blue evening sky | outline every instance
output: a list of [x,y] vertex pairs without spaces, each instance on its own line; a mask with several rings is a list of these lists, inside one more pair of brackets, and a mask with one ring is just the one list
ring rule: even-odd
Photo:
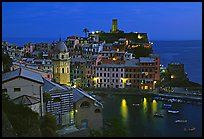
[[58,39],[60,34],[64,38],[71,35],[75,35],[84,36],[83,28],[87,28],[91,31],[98,30],[102,30],[106,32],[110,31],[113,17],[118,19],[118,28],[127,32],[147,32],[150,40],[202,40],[202,2],[2,2],[2,33],[3,39],[6,38],[54,38]]

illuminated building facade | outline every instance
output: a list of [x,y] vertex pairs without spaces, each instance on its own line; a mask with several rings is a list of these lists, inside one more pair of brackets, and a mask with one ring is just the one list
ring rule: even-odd
[[56,82],[60,84],[70,85],[70,60],[69,51],[68,53],[67,46],[61,41],[61,37],[59,41],[54,48],[53,61],[53,77],[55,81]]
[[133,58],[120,61],[119,59],[114,61],[115,60],[109,59],[102,59],[95,67],[95,72],[94,85],[95,87],[108,88],[137,88],[143,90],[151,90],[155,89],[155,85],[158,80],[160,80],[160,74],[158,66],[160,61],[160,58],[155,56],[154,58],[150,57],[141,57],[138,59]]

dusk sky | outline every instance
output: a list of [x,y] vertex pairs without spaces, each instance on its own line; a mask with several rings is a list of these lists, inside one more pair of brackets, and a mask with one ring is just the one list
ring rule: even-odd
[[72,35],[84,36],[83,29],[87,28],[91,31],[98,30],[102,30],[106,32],[110,32],[112,21],[114,18],[118,19],[118,28],[127,32],[147,32],[150,40],[202,40],[202,2],[2,2],[2,33],[3,39],[8,37],[13,38],[19,37],[20,38],[59,38],[60,33],[63,38]]

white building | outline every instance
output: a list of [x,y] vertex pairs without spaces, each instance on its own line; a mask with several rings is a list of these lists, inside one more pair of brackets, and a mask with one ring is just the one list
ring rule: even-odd
[[10,99],[14,101],[14,103],[20,103],[26,105],[28,105],[32,110],[37,112],[41,117],[44,113],[42,105],[43,103],[43,93],[42,86],[44,82],[42,77],[40,74],[21,68],[18,69],[10,72],[9,72],[2,74],[2,92],[4,92],[8,94],[10,98]]

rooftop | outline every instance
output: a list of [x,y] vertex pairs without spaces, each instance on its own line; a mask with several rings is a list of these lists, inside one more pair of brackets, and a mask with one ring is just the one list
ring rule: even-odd
[[4,82],[11,79],[18,77],[22,77],[35,81],[39,83],[44,83],[43,79],[41,75],[41,74],[22,68],[19,68],[19,69],[9,72],[2,74],[2,82]]
[[140,63],[154,63],[155,62],[153,58],[145,57],[140,57],[139,59]]

